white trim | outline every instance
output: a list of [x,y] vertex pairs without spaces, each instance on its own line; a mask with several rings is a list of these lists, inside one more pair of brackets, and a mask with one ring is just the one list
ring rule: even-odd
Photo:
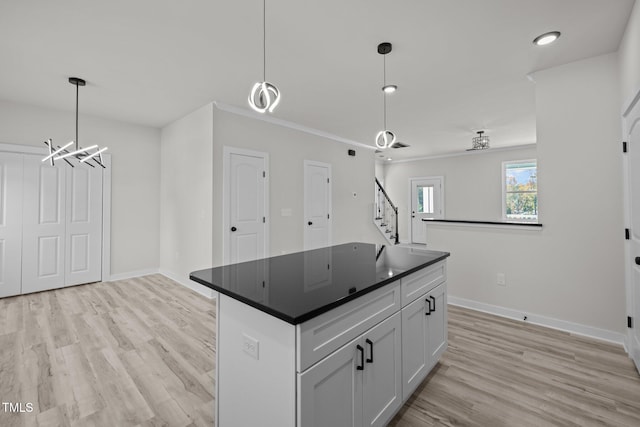
[[304,238],[303,246],[305,250],[309,250],[309,243],[307,240],[307,220],[308,216],[307,207],[307,196],[306,192],[307,186],[307,166],[314,166],[327,168],[329,181],[328,198],[328,211],[329,217],[327,222],[328,234],[328,246],[332,246],[332,223],[333,219],[332,204],[332,186],[333,182],[332,175],[332,164],[309,160],[303,160],[303,211],[303,240]]
[[179,284],[201,295],[210,299],[213,299],[217,293],[217,292],[212,289],[193,281],[189,279],[187,280],[181,279],[166,270],[160,269],[158,273]]
[[270,165],[268,153],[229,146],[223,146],[223,181],[222,185],[223,189],[222,210],[222,245],[223,265],[229,264],[229,253],[228,248],[229,242],[228,231],[231,225],[229,216],[230,196],[230,158],[231,154],[235,154],[255,157],[264,159],[265,176],[264,187],[264,215],[266,219],[264,226],[264,258],[269,257],[270,240],[270,236],[269,232],[270,228],[270,185],[269,181],[270,177]]
[[417,157],[409,159],[402,159],[384,162],[386,164],[391,164],[402,163],[426,160],[430,160],[451,157],[486,154],[498,152],[537,148],[537,143],[528,143],[530,144],[514,145],[515,146],[498,147],[485,150],[480,150],[459,152],[447,153],[436,155]]
[[438,202],[441,207],[441,213],[436,217],[433,218],[440,219],[445,219],[445,197],[444,193],[445,181],[445,176],[431,176],[429,177],[409,177],[408,210],[408,242],[413,244],[413,236],[412,232],[413,226],[412,215],[413,191],[413,181],[428,180],[440,180],[440,199]]
[[637,103],[640,102],[640,88],[638,88],[635,93],[630,99],[630,100],[623,104],[623,112],[622,116],[625,118],[629,115]]
[[216,101],[212,104],[220,110],[254,119],[259,120],[280,126],[296,130],[346,144],[355,146],[366,149],[376,150],[375,146],[366,144],[332,134],[324,131],[309,127],[293,122],[276,118],[270,115],[257,113],[251,110],[229,105]]
[[103,171],[103,186],[102,221],[102,281],[107,281],[111,280],[111,196],[112,192],[111,171],[111,154],[103,154],[103,160],[106,167]]
[[115,274],[111,275],[110,280],[102,280],[102,282],[111,282],[129,279],[139,277],[155,274],[159,274],[159,270],[156,268],[151,268],[149,269],[145,269],[127,272]]
[[452,296],[448,296],[448,303],[455,306],[458,306],[507,318],[522,321],[526,314],[527,320],[524,322],[567,332],[574,334],[612,343],[620,345],[624,345],[624,334],[617,332],[563,320],[557,319],[523,311],[484,303],[472,300]]

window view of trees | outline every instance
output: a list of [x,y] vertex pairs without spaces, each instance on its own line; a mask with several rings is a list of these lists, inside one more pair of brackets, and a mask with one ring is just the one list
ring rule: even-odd
[[538,212],[537,185],[537,166],[535,161],[531,162],[519,162],[505,163],[505,213],[507,219],[532,220],[537,220]]

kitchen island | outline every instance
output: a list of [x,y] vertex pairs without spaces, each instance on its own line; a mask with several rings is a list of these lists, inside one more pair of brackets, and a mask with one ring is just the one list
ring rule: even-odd
[[245,426],[383,426],[391,419],[435,365],[447,346],[446,259],[450,253],[361,243],[350,243],[340,245],[192,272],[191,279],[216,291],[217,308],[216,395],[216,425],[222,427]]

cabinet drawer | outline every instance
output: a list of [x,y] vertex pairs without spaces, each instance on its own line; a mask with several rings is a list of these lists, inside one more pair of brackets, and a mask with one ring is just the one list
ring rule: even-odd
[[446,261],[442,261],[413,273],[401,279],[402,308],[446,280]]
[[400,283],[397,282],[386,286],[354,300],[301,324],[297,328],[297,371],[301,372],[347,343],[400,309]]

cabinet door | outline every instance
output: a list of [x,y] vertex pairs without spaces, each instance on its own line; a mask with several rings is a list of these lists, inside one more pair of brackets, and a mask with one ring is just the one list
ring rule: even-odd
[[395,412],[402,405],[401,338],[401,313],[397,313],[364,334],[365,362],[363,377],[363,420],[365,426],[385,426]]
[[64,266],[65,256],[66,220],[65,213],[66,187],[66,171],[68,167],[65,163],[54,166],[42,162],[40,156],[24,155],[23,208],[23,239],[22,262],[22,293],[27,293],[62,287],[65,285],[65,270]]
[[447,324],[447,303],[446,282],[437,287],[428,294],[432,307],[435,300],[435,309],[428,318],[427,336],[428,346],[429,360],[428,370],[430,370],[437,362],[446,349],[448,341]]
[[427,375],[429,367],[429,359],[430,353],[427,347],[427,321],[430,316],[426,315],[428,306],[426,300],[426,296],[422,296],[412,303],[402,309],[401,313],[402,319],[402,378],[403,400],[406,400]]
[[13,153],[0,153],[0,297],[10,296],[20,294],[21,288],[22,214],[22,203],[23,191],[22,187],[23,165],[22,155]]
[[298,425],[306,427],[332,427],[339,426],[349,427],[362,426],[362,370],[357,370],[357,366],[361,366],[363,350],[358,350],[362,348],[363,338],[358,338],[344,346],[300,375],[299,386]]

